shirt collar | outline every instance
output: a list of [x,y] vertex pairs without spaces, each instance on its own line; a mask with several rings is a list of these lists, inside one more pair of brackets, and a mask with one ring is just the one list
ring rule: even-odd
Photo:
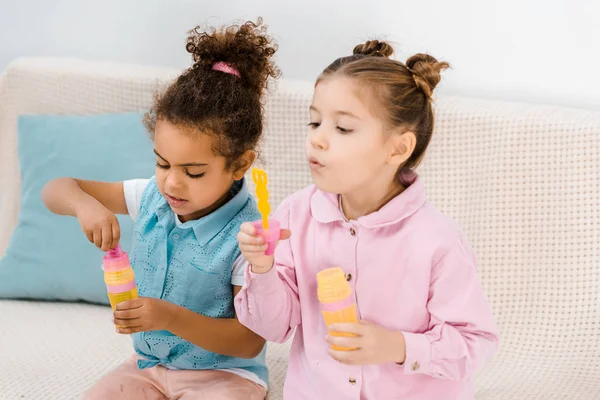
[[[203,245],[207,244],[210,240],[216,236],[246,204],[249,198],[249,193],[245,179],[244,177],[242,180],[234,182],[230,190],[231,198],[229,201],[216,210],[205,216],[196,220],[188,221],[177,226],[181,229],[192,229],[198,242]],[[166,199],[162,197],[155,207],[156,216],[160,219],[165,213],[170,212],[173,218],[178,218],[176,214],[172,211]]]
[[[395,224],[407,218],[413,214],[424,205],[426,200],[424,186],[420,178],[415,173],[407,178],[409,185],[404,191],[390,201],[379,210],[367,215],[358,218],[357,222],[362,226],[369,228],[373,228]],[[342,222],[346,221],[345,217],[339,207],[339,203],[337,194],[324,192],[317,189],[311,199],[311,212],[313,217],[320,223],[330,223],[338,221]]]

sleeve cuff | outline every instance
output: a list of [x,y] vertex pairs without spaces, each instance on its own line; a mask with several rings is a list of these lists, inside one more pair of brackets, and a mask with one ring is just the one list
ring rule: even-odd
[[244,259],[241,254],[234,262],[232,268],[232,273],[231,284],[234,286],[238,286],[243,287],[245,282],[245,272],[249,263]]
[[128,213],[132,220],[135,221],[137,217],[136,197],[135,188],[135,180],[124,180],[123,183],[123,192],[125,200]]
[[406,358],[403,366],[405,375],[424,374],[430,374],[431,358],[431,344],[428,338],[423,334],[419,334],[403,332],[406,346]]
[[244,276],[240,276],[232,275],[232,277],[231,282],[232,286],[236,286],[243,287],[245,282],[245,278]]
[[270,270],[266,273],[261,274],[257,274],[252,272],[252,267],[249,263],[245,273],[245,280],[246,286],[251,287],[263,289],[268,289],[269,292],[275,291],[280,283],[280,279],[277,271],[275,266]]

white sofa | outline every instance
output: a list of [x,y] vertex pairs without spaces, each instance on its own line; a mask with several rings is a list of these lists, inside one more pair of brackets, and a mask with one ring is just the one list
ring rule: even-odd
[[[426,182],[429,199],[442,211],[458,219],[478,254],[480,275],[502,331],[501,350],[489,367],[477,376],[477,400],[600,399],[600,112],[442,96],[437,101],[437,122],[435,135],[420,171]],[[114,333],[109,308],[92,305],[0,300],[0,399],[76,399],[101,376],[132,353],[129,338]],[[16,150],[16,116],[22,114],[90,114],[139,110],[149,106],[155,87],[177,75],[177,70],[60,59],[28,58],[14,61],[0,78],[0,258],[4,253],[17,220],[19,197],[19,169]],[[310,182],[302,153],[312,82],[281,81],[267,103],[268,124],[264,151],[274,203]],[[272,375],[271,399],[280,400],[288,345],[269,345],[269,363]]]

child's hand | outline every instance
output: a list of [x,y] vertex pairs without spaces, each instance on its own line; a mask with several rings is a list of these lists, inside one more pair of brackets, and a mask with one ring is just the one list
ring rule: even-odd
[[343,351],[329,350],[330,356],[342,364],[353,365],[360,365],[390,363],[394,363],[403,364],[406,356],[406,345],[403,334],[398,331],[393,331],[383,327],[364,321],[362,321],[357,324],[335,324],[330,327],[331,331],[355,334],[357,336],[351,337],[341,337],[328,335],[326,341],[330,344],[348,348],[354,348],[357,350]]
[[123,334],[128,334],[156,330],[168,330],[174,314],[177,305],[164,300],[155,298],[140,297],[135,299],[122,302],[116,305],[116,309],[113,314],[113,321],[116,326],[117,332]]
[[107,251],[116,247],[120,239],[120,228],[118,220],[115,215],[99,202],[92,198],[91,200],[79,205],[76,214],[81,227],[88,240],[103,251]]
[[[256,228],[250,223],[245,223],[241,225],[238,237],[239,246],[243,256],[251,264],[253,273],[266,273],[272,269],[274,262],[274,256],[267,256],[264,254],[267,248],[267,245],[262,237],[256,234]],[[279,241],[287,239],[291,236],[291,232],[286,229],[281,229]]]

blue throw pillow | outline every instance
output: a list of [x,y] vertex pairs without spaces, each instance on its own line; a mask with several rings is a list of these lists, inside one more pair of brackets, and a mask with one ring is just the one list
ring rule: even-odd
[[[155,164],[152,143],[142,123],[142,113],[128,113],[86,116],[34,115],[20,117],[18,121],[18,151],[21,175],[20,209],[18,221],[5,255],[0,261],[0,298],[11,298],[93,302],[108,304],[101,264],[103,253],[87,240],[80,227],[76,218],[55,215],[48,211],[41,201],[40,193],[44,185],[52,179],[65,176],[94,180],[113,181],[150,177],[154,174]],[[121,243],[125,251],[130,251],[132,236],[132,222],[128,216],[119,216],[121,231]]]

